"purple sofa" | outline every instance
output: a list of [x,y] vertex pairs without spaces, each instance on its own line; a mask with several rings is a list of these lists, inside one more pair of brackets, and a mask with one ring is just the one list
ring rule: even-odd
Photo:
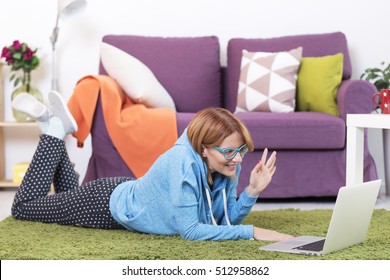
[[[346,38],[343,33],[314,34],[265,39],[232,39],[228,42],[227,53],[227,66],[220,66],[220,45],[217,37],[171,38],[133,36],[125,35],[106,35],[102,41],[115,46],[136,57],[149,67],[171,95],[177,108],[177,128],[180,135],[196,112],[205,107],[224,107],[235,112],[242,49],[271,52],[284,51],[303,46],[303,57],[310,56],[314,57],[334,54],[342,52],[344,57],[343,81],[338,91],[337,100],[340,113],[340,118],[325,113],[311,112],[276,113],[260,112],[241,113],[236,114],[249,128],[255,144],[255,151],[247,155],[242,164],[242,171],[239,182],[238,193],[247,186],[251,169],[258,162],[265,147],[277,151],[277,171],[269,187],[260,196],[264,198],[287,198],[336,196],[339,188],[345,184],[346,152],[346,114],[368,113],[375,109],[370,99],[375,90],[374,86],[366,81],[358,80],[351,80],[351,65]],[[113,145],[107,133],[99,101],[98,103],[91,132],[92,144],[92,154],[84,182],[106,176],[133,176],[131,170],[126,166]],[[375,164],[367,148],[365,140],[364,181],[378,179]],[[99,73],[107,74],[100,63]]]

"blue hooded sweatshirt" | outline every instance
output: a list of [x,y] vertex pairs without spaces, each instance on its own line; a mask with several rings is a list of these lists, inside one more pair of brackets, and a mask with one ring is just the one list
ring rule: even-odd
[[[253,238],[253,225],[240,225],[256,201],[257,197],[250,195],[244,190],[237,201],[236,195],[237,180],[242,166],[237,166],[236,179],[232,179],[219,173],[215,173],[213,190],[211,190],[207,182],[207,167],[201,157],[193,148],[188,138],[186,129],[173,147],[159,157],[145,175],[135,180],[122,183],[115,188],[110,198],[110,210],[115,220],[127,229],[140,232],[164,235],[171,235],[178,234],[185,239],[194,240],[210,240],[249,239]],[[218,225],[213,224],[213,217]],[[224,204],[224,191],[226,199]]]

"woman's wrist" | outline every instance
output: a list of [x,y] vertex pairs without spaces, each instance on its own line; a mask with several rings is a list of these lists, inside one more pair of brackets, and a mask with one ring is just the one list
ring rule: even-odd
[[252,196],[257,196],[261,193],[259,192],[254,188],[250,186],[252,185],[248,185],[246,188],[247,193]]

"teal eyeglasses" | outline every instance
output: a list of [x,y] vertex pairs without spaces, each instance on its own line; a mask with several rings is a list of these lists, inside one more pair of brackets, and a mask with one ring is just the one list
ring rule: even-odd
[[243,144],[242,146],[237,149],[231,148],[222,148],[215,146],[212,147],[221,153],[222,153],[226,160],[230,160],[234,158],[237,154],[238,153],[240,153],[240,156],[243,158],[248,151],[248,149],[246,146],[246,144]]

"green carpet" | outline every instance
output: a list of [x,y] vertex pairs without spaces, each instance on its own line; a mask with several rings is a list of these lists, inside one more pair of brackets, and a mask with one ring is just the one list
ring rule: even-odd
[[[253,260],[257,259],[271,260],[305,259],[354,260],[358,259],[367,260],[390,260],[390,212],[383,210],[375,210],[367,237],[364,243],[321,257],[304,256],[291,254],[261,251],[257,248],[269,242],[241,240],[237,241],[189,241],[176,236],[157,236],[130,232],[125,230],[100,230],[16,220],[11,216],[0,222],[0,260],[7,260],[34,259],[53,260],[57,259],[66,260],[84,259],[95,260],[172,260],[176,259],[185,260],[232,260]],[[251,212],[244,223],[277,230],[295,235],[317,235],[324,236],[331,216],[331,210],[315,210],[305,211],[289,209],[285,210],[259,211]]]

